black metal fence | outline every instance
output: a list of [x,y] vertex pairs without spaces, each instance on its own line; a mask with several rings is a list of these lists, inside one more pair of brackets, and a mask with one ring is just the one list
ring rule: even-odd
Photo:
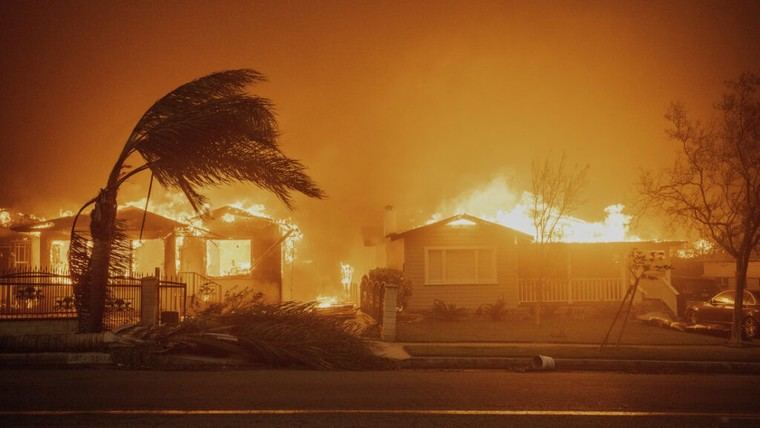
[[[26,269],[0,273],[0,319],[61,319],[77,317],[73,288],[69,273],[35,269]],[[151,279],[149,276],[110,277],[107,287],[106,304],[104,322],[106,328],[113,329],[123,325],[140,322],[141,312],[141,291],[142,281]],[[182,319],[187,313],[187,287],[185,283],[176,278],[160,278],[158,286],[159,311],[163,313],[176,313],[178,319]]]
[[32,269],[16,270],[0,274],[0,319],[68,318],[76,317],[74,295],[69,276],[55,272]]
[[382,323],[382,316],[384,293],[384,283],[373,281],[366,275],[362,277],[360,285],[360,306],[362,311],[375,319],[378,323]]

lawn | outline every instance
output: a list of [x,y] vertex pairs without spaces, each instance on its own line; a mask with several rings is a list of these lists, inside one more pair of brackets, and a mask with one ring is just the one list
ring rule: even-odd
[[[539,326],[531,319],[495,321],[471,318],[457,321],[446,321],[433,319],[428,316],[421,320],[411,321],[400,319],[397,326],[397,340],[401,342],[520,342],[598,344],[602,341],[611,322],[611,318],[596,317],[585,319],[573,319],[565,317],[544,318]],[[651,345],[709,345],[726,343],[727,338],[695,333],[690,333],[654,326],[635,320],[629,320],[620,344]],[[617,335],[612,335],[612,341],[616,340]]]

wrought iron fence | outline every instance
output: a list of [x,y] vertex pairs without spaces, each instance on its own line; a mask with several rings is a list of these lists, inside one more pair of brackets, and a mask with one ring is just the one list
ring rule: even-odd
[[73,291],[69,276],[61,273],[31,269],[22,269],[0,274],[0,318],[20,319],[25,318],[67,318],[76,317],[76,312]]
[[190,297],[190,306],[217,303],[223,302],[223,288],[221,284],[212,280],[207,277],[196,272],[180,272],[177,279],[186,285],[187,293]]
[[[77,317],[74,292],[70,277],[67,272],[35,269],[25,269],[0,273],[0,319],[61,319]],[[111,329],[127,324],[140,322],[141,313],[141,291],[142,281],[150,278],[146,276],[112,276],[107,284],[104,323],[107,329]],[[159,312],[176,312],[180,320],[186,315],[187,289],[186,284],[177,278],[160,278],[158,286]]]

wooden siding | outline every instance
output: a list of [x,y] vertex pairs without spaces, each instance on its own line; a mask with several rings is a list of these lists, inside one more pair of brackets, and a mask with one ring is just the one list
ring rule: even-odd
[[[406,276],[413,284],[413,291],[408,306],[410,310],[430,310],[435,299],[465,307],[474,309],[483,304],[496,302],[499,298],[503,298],[509,307],[518,306],[517,247],[514,235],[500,228],[481,225],[455,227],[442,225],[410,234],[404,237],[404,271]],[[490,247],[496,249],[496,263],[497,283],[485,285],[481,284],[457,284],[425,285],[425,247]]]

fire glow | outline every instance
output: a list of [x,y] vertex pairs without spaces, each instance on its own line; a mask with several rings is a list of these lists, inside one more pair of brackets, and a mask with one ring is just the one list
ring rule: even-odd
[[[485,186],[473,191],[467,192],[440,206],[438,211],[426,222],[429,224],[457,214],[468,214],[535,236],[535,229],[531,215],[533,195],[529,192],[515,193],[507,184],[506,180],[497,177]],[[624,204],[613,204],[604,209],[606,216],[601,222],[591,222],[572,216],[567,216],[558,221],[559,241],[566,242],[606,242],[639,241],[639,237],[629,234],[629,227],[632,216],[624,213]],[[448,225],[461,227],[467,224],[453,222]]]
[[[203,220],[190,206],[182,194],[178,193],[166,192],[165,196],[158,200],[152,198],[147,206],[149,211],[184,224],[188,225],[187,230],[191,236],[202,236],[206,230]],[[291,219],[276,219],[267,212],[265,205],[242,200],[237,200],[227,205],[253,216],[272,220],[277,223],[281,233],[285,238],[282,245],[283,261],[288,264],[293,264],[296,259],[296,252],[297,246],[304,236],[299,226]],[[230,266],[227,273],[233,273],[249,272],[256,267],[248,263],[242,261]],[[125,202],[120,207],[133,207],[145,209],[146,205],[146,198]],[[179,272],[179,253],[184,244],[183,236],[178,236],[176,240],[177,264],[176,268]],[[237,216],[227,212],[219,220],[225,223],[233,224],[238,220]],[[244,248],[241,255],[250,254],[250,248]]]

